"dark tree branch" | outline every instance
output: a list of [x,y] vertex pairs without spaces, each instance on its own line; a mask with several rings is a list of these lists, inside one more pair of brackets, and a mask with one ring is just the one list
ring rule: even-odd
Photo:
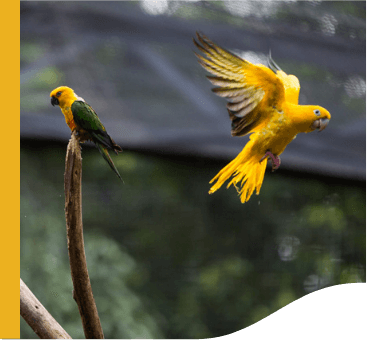
[[42,339],[72,339],[70,336],[59,324],[44,307],[40,302],[20,278],[20,314],[37,335]]
[[73,132],[67,148],[64,182],[65,198],[65,208],[67,232],[68,244],[69,258],[74,289],[73,296],[78,305],[79,311],[82,321],[85,336],[88,338],[103,339],[104,336],[94,299],[88,273],[84,247],[82,217],[81,181],[82,173],[82,162],[80,145],[75,133]]

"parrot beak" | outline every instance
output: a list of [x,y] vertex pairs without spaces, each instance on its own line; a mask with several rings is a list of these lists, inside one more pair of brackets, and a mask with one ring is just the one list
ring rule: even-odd
[[53,96],[52,98],[51,96],[51,102],[52,106],[59,105],[59,102],[57,98]]
[[313,130],[318,129],[320,131],[324,130],[328,124],[329,123],[329,119],[325,118],[315,120],[311,126]]

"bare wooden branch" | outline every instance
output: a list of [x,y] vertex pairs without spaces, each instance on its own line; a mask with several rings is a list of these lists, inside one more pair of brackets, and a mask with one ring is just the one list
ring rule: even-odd
[[82,217],[81,179],[82,175],[82,162],[80,145],[75,133],[73,132],[67,148],[65,173],[64,178],[65,202],[65,208],[67,232],[69,257],[72,278],[74,289],[73,296],[77,303],[81,317],[85,336],[88,338],[103,339],[104,336],[93,295],[90,281],[88,273],[84,247]]
[[45,308],[21,279],[20,280],[20,314],[37,335],[42,339],[71,339],[70,335],[67,333]]

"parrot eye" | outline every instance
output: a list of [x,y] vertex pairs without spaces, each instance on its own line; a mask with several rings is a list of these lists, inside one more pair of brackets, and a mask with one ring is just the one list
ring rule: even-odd
[[62,92],[60,91],[56,93],[56,96],[59,97],[60,96]]
[[321,115],[320,110],[316,109],[313,111],[316,116],[320,116]]

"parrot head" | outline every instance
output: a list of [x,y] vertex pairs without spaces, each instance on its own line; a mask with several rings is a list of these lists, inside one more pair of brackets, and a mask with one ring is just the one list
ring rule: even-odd
[[314,105],[301,105],[297,107],[299,107],[299,111],[297,114],[297,118],[299,126],[301,131],[307,133],[316,130],[321,131],[325,129],[328,124],[331,117],[330,113],[322,107]]
[[58,105],[62,108],[62,107],[68,103],[72,102],[78,98],[76,94],[75,95],[74,90],[66,86],[60,86],[53,90],[50,94],[51,99],[51,103],[53,106]]
[[325,129],[328,124],[331,117],[330,113],[325,109],[319,106],[314,106],[313,111],[313,113],[315,116],[310,128],[311,128],[311,131],[317,129],[319,132]]

